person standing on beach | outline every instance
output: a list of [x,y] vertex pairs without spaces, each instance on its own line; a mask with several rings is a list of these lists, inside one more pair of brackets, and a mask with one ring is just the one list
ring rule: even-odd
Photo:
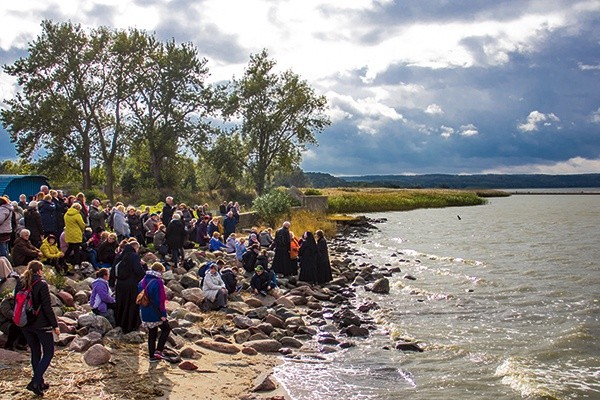
[[272,269],[277,273],[283,274],[284,276],[288,276],[292,275],[294,271],[292,269],[290,255],[290,236],[289,229],[291,224],[287,221],[285,221],[280,229],[278,229],[275,235],[274,242],[275,253],[272,265]]
[[300,267],[299,280],[310,283],[315,283],[318,281],[317,268],[318,249],[312,232],[308,231],[303,234],[303,240],[299,250],[299,260]]
[[44,374],[49,366],[54,354],[54,341],[53,334],[60,335],[57,319],[52,308],[50,294],[48,285],[42,278],[43,264],[38,261],[31,261],[23,275],[22,279],[17,285],[15,293],[24,288],[31,291],[31,297],[34,309],[39,310],[37,316],[26,325],[22,330],[31,351],[31,363],[33,372],[33,376],[26,388],[39,396],[43,396],[43,392],[50,387],[44,381]]
[[[150,362],[156,362],[164,358],[163,351],[171,330],[167,319],[166,306],[166,294],[162,274],[165,270],[164,265],[159,262],[154,262],[138,285],[138,292],[146,291],[149,302],[147,306],[140,306],[140,310],[142,325],[148,329],[148,349]],[[158,328],[162,330],[159,338],[158,334]]]
[[317,276],[319,284],[323,284],[329,282],[333,279],[332,274],[328,251],[328,247],[322,230],[316,230],[317,246]]
[[115,291],[116,306],[115,315],[116,325],[121,327],[125,334],[138,329],[140,322],[139,308],[135,301],[138,293],[137,286],[139,281],[144,277],[145,271],[141,264],[140,256],[136,253],[139,249],[139,243],[134,241],[125,245],[122,252],[115,261],[110,273],[111,281],[116,280]]

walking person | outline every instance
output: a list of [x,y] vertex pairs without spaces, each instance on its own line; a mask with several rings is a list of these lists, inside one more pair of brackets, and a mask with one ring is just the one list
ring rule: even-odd
[[50,387],[44,381],[44,374],[48,368],[54,355],[54,341],[53,334],[60,335],[57,319],[52,308],[50,294],[48,284],[42,279],[43,263],[34,260],[29,263],[25,272],[15,291],[17,292],[24,288],[31,291],[31,297],[34,309],[39,310],[37,316],[25,326],[22,330],[31,351],[31,363],[33,371],[33,376],[26,388],[39,396],[43,396],[43,392]]
[[140,256],[137,253],[139,249],[139,243],[134,241],[125,245],[121,254],[116,258],[115,263],[111,269],[110,276],[111,281],[116,280],[115,291],[116,306],[115,315],[116,325],[121,327],[125,334],[138,329],[140,324],[139,306],[135,303],[138,292],[137,287],[138,283],[144,276],[145,272],[141,264]]
[[329,256],[327,243],[322,230],[316,230],[317,248],[317,279],[319,284],[323,284],[329,282],[333,279],[332,274]]
[[[166,343],[171,330],[167,319],[167,315],[165,306],[166,302],[166,294],[162,274],[165,270],[164,265],[156,261],[146,273],[143,279],[139,282],[138,287],[139,292],[146,291],[149,302],[146,306],[140,305],[140,310],[142,326],[148,329],[148,349],[150,362],[156,362],[165,359],[163,352]],[[158,337],[158,328],[162,331]]]

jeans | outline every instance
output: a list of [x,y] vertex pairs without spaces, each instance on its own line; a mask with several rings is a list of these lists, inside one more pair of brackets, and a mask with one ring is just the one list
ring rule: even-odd
[[49,366],[54,354],[54,342],[53,335],[50,328],[44,329],[37,329],[25,327],[22,330],[31,351],[31,362],[33,373],[32,383],[35,385],[41,385],[44,381],[43,376]]
[[[156,327],[149,329],[148,336],[148,344],[149,356],[152,357],[156,351],[162,352],[164,348],[169,335],[171,329],[167,321],[163,321],[163,322],[160,326]],[[160,327],[161,331],[160,337],[158,339],[158,344],[156,344],[156,340],[158,335],[158,329]]]
[[7,241],[5,242],[0,242],[0,256],[8,257],[8,250],[9,242]]

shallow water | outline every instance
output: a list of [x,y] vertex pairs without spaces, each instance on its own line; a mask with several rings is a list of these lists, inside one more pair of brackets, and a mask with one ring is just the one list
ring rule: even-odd
[[[459,399],[501,398],[506,399],[600,399],[600,196],[520,195],[507,198],[494,198],[485,206],[452,208],[371,214],[372,218],[387,217],[389,222],[377,225],[381,229],[355,244],[366,255],[355,262],[398,265],[403,271],[392,278],[390,295],[376,295],[358,289],[359,301],[370,298],[378,302],[382,309],[372,312],[380,328],[356,347],[329,355],[327,361],[315,364],[287,362],[276,370],[276,375],[295,399]],[[422,353],[406,353],[381,348],[393,345],[396,338],[411,338],[419,341],[426,351]],[[401,278],[406,272],[418,279],[413,281]]]

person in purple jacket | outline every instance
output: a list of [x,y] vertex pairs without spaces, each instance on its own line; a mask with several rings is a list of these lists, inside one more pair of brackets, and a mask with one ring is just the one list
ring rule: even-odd
[[105,317],[110,322],[113,327],[116,325],[114,314],[115,303],[116,301],[111,292],[108,281],[110,273],[107,268],[100,268],[96,274],[96,279],[91,283],[92,291],[90,298],[90,304],[93,313]]
[[[138,283],[138,292],[146,291],[150,303],[146,306],[140,305],[140,310],[142,326],[148,329],[148,340],[149,362],[156,362],[164,359],[168,361],[170,360],[162,354],[171,329],[167,320],[166,305],[166,294],[162,274],[165,270],[164,264],[155,261],[147,272],[142,280]],[[160,338],[158,335],[158,329],[160,327],[161,331]],[[158,336],[158,344],[155,342]]]

